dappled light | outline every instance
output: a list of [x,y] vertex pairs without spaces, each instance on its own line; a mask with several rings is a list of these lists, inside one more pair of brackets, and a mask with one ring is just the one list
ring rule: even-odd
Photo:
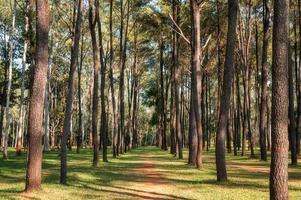
[[0,161],[0,199],[62,200],[99,199],[196,200],[265,199],[276,200],[301,199],[301,0],[200,0],[30,0],[0,0],[0,142],[2,157]]

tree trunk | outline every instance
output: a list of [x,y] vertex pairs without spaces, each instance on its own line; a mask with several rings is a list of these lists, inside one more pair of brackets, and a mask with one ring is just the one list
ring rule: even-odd
[[137,116],[136,118],[137,112],[137,101],[138,93],[137,95],[138,89],[137,87],[138,81],[137,62],[138,56],[137,42],[138,32],[137,34],[136,24],[134,24],[134,55],[133,74],[133,78],[132,85],[133,83],[132,89],[133,87],[132,93],[133,91],[132,97],[133,95],[132,102],[133,106],[132,111],[132,118],[131,122],[132,132],[132,139],[131,144],[133,148],[136,147],[137,147],[137,137],[136,122]]
[[194,166],[196,166],[197,148],[198,142],[196,124],[195,116],[194,112],[195,113],[194,109],[195,109],[193,98],[193,95],[191,91],[190,105],[189,118],[189,153],[188,164],[190,164]]
[[[170,152],[172,155],[176,155],[177,153],[176,143],[175,136],[175,127],[176,121],[175,123],[176,118],[175,111],[174,89],[174,85],[172,80],[171,82],[171,87],[170,108],[170,127]],[[171,70],[171,81],[173,78],[173,69],[172,69]],[[171,65],[171,69],[172,67]]]
[[230,100],[231,92],[231,88],[234,71],[234,54],[236,39],[236,24],[237,18],[238,4],[237,0],[228,0],[228,29],[227,38],[226,55],[224,67],[224,72],[221,101],[219,118],[217,135],[216,140],[216,161],[217,177],[217,181],[227,181],[227,176],[225,156],[225,148],[224,143],[227,126],[227,124],[229,113]]
[[248,99],[247,104],[248,102],[247,108],[248,130],[249,141],[250,151],[250,158],[255,158],[254,145],[254,136],[253,132],[251,128],[251,73],[249,73],[248,80],[247,79],[248,84],[248,88],[247,99]]
[[29,5],[27,1],[26,3],[25,10],[25,24],[24,43],[24,49],[23,53],[22,62],[21,89],[21,94],[19,108],[19,118],[18,125],[19,123],[17,139],[16,152],[17,155],[21,155],[22,143],[22,136],[24,132],[24,118],[25,114],[24,103],[25,83],[25,72],[27,57],[27,53],[29,38],[28,39],[29,21],[29,16],[28,18],[29,12]]
[[[103,155],[102,153],[103,158],[103,162],[108,162],[107,155],[107,144],[108,130],[107,123],[106,104],[105,84],[106,82],[106,65],[104,62],[104,57],[102,37],[102,33],[101,22],[100,18],[99,11],[97,11],[97,19],[99,40],[100,53],[101,73],[101,86],[100,90],[101,94],[101,119],[100,132],[101,132],[100,136],[102,140],[102,145]],[[96,8],[99,9],[99,7],[97,4]]]
[[[119,93],[119,107],[120,111],[119,124],[119,145],[118,145],[120,153],[124,153],[125,147],[125,124],[124,126],[125,119],[125,115],[124,94],[124,78],[126,63],[126,57],[127,41],[129,14],[130,13],[127,13],[126,20],[125,32],[125,36],[123,37],[124,20],[123,1],[124,0],[121,0],[121,16],[120,20],[121,24],[120,31],[120,72]],[[127,10],[129,10],[129,1],[127,4],[128,8]]]
[[[97,22],[96,19],[97,13],[99,8],[95,6],[97,5],[98,5],[98,0],[89,0],[89,25],[91,36],[93,52],[93,60],[94,78],[92,108],[92,134],[93,152],[94,150],[93,159],[93,165],[95,168],[98,164],[99,156],[99,148],[98,133],[97,129],[98,109],[98,92],[99,70],[100,60],[99,56],[100,56],[98,43],[97,43],[95,27]],[[94,7],[98,8],[94,10]]]
[[212,125],[211,121],[213,120],[211,110],[212,112],[211,93],[211,83],[209,77],[208,79],[208,96],[209,100],[208,105],[209,103],[208,108],[209,109],[208,116],[209,114],[208,119],[208,128],[207,132],[208,130],[207,143],[207,151],[209,151],[211,144],[211,135]]
[[[296,91],[295,89],[296,97],[297,110],[296,127],[296,131],[295,129],[296,135],[296,148],[297,154],[300,154],[300,136],[298,128],[299,124],[298,119],[298,117],[301,112],[299,112],[299,99],[298,99],[300,92],[300,79],[301,81],[299,74],[300,76],[300,70],[298,60],[298,40],[297,31],[298,21],[300,21],[301,17],[301,15],[298,16],[298,12],[296,9],[294,12],[294,48],[295,66],[295,79]],[[301,14],[300,5],[301,1],[299,0],[298,3],[298,9]],[[301,26],[300,28],[301,31]],[[300,24],[301,25],[301,21]]]
[[206,76],[206,72],[204,72],[202,77],[202,81],[201,96],[201,112],[202,126],[202,130],[203,134],[202,135],[202,149],[206,148],[205,147],[206,135],[206,115],[205,100],[206,86],[205,79],[207,75]]
[[271,120],[270,122],[271,114],[271,107],[269,103],[268,102],[267,100],[267,150],[269,150],[270,152],[271,148]]
[[26,186],[25,190],[29,192],[40,189],[41,185],[42,152],[42,130],[44,102],[46,82],[47,78],[48,60],[48,42],[49,20],[49,5],[47,0],[37,0],[36,3],[37,20],[36,27],[37,36],[36,39],[36,52],[35,59],[36,59],[32,83],[29,110],[29,117],[28,126],[29,134],[28,157],[26,179]]
[[44,137],[44,151],[49,151],[49,128],[50,120],[49,116],[50,102],[49,104],[50,98],[50,94],[51,90],[50,86],[51,74],[52,56],[52,48],[53,48],[52,44],[52,40],[50,39],[51,40],[50,43],[49,58],[47,76],[46,86],[45,93],[45,97],[44,114],[44,132],[45,130]]
[[118,119],[116,111],[116,104],[114,88],[113,71],[113,61],[114,57],[113,46],[113,0],[110,0],[110,23],[109,27],[110,31],[110,59],[109,63],[110,67],[109,76],[110,82],[111,96],[112,102],[113,128],[113,157],[115,157],[115,159],[118,155],[117,147],[118,139]]
[[272,75],[272,112],[271,116],[272,146],[271,161],[270,184],[270,199],[277,200],[288,200],[288,105],[288,53],[289,19],[289,0],[274,0],[274,12],[273,35],[273,52]]
[[[298,123],[297,132],[297,152],[300,156],[301,150],[300,144],[301,134],[301,64],[300,60],[299,61],[298,79],[298,81],[296,81],[298,84],[298,104],[298,114],[297,125]],[[298,0],[298,4],[299,24],[299,44],[301,47],[301,0]],[[301,56],[301,49],[299,46],[299,59],[300,59]]]
[[[239,123],[237,115],[238,106],[238,102],[236,96],[237,98],[237,90],[236,86],[237,78],[236,74],[234,72],[233,89],[233,109],[232,114],[234,123],[233,130],[233,144],[234,156],[237,156],[238,154],[238,143],[239,127],[238,125]],[[235,69],[236,71],[236,68]]]
[[191,131],[196,131],[197,135],[197,145],[196,164],[197,168],[202,168],[203,163],[202,162],[202,144],[203,136],[202,127],[201,110],[202,76],[202,70],[201,65],[202,51],[200,37],[200,8],[197,1],[191,0],[191,8],[192,18],[191,16],[192,24],[192,39],[191,46],[192,54],[191,63],[191,86],[192,90],[191,97],[193,102],[192,104],[194,107],[194,114],[195,126],[196,130]]
[[[176,137],[178,154],[179,159],[183,159],[182,140],[181,128],[180,115],[180,104],[179,89],[180,81],[179,60],[179,56],[178,52],[179,48],[179,37],[177,33],[173,31],[172,52],[172,58],[173,66],[171,66],[175,69],[173,70],[174,74],[173,79],[174,77],[173,83],[174,81],[174,103],[175,109],[174,107],[175,112],[174,121],[174,128]],[[172,2],[172,6],[173,18],[176,22],[178,25],[179,19],[179,14],[180,6],[178,0],[173,0]],[[176,29],[175,26],[174,29]]]
[[69,75],[68,82],[68,87],[66,103],[66,107],[64,121],[62,138],[61,143],[61,166],[60,183],[62,184],[66,184],[67,182],[67,149],[68,135],[70,134],[72,115],[74,90],[75,90],[74,86],[75,82],[75,74],[78,61],[79,47],[80,40],[81,34],[81,28],[82,14],[83,4],[82,0],[78,0],[77,11],[77,15],[75,28],[74,32],[73,45],[71,51],[71,59]]
[[296,146],[297,148],[296,141],[296,125],[295,121],[294,96],[294,85],[293,70],[294,66],[292,61],[291,60],[291,49],[289,44],[289,47],[288,52],[289,50],[288,56],[289,54],[288,61],[288,90],[289,102],[289,116],[288,114],[289,122],[289,141],[291,153],[291,164],[293,165],[297,165],[298,158],[297,155],[297,151]]
[[160,39],[160,87],[161,107],[161,111],[162,129],[162,144],[161,149],[166,151],[167,149],[166,132],[166,116],[164,92],[165,91],[164,86],[164,57],[163,55],[165,47],[164,46],[164,42],[162,37],[162,33],[161,32]]
[[5,125],[3,137],[3,158],[4,160],[8,159],[8,151],[7,153],[8,147],[9,134],[10,120],[10,99],[12,83],[13,58],[14,46],[14,41],[13,43],[15,31],[16,11],[16,0],[13,0],[12,11],[12,22],[10,30],[9,43],[9,53],[8,57],[9,61],[8,73],[7,82],[6,97],[5,112],[2,114],[5,114]]
[[82,146],[83,141],[84,137],[83,123],[82,114],[82,105],[81,82],[81,75],[83,63],[84,57],[84,52],[83,54],[84,46],[84,36],[82,36],[81,46],[80,55],[80,60],[77,71],[78,73],[78,108],[79,112],[78,114],[79,116],[77,136],[77,153],[79,153]]
[[267,92],[268,70],[268,63],[267,59],[268,55],[269,33],[269,24],[270,14],[268,4],[268,0],[264,0],[263,4],[264,8],[263,23],[263,37],[262,58],[262,69],[261,76],[262,74],[261,87],[261,91],[260,112],[260,119],[259,123],[260,139],[260,155],[261,160],[267,161],[267,151],[266,147],[267,133],[267,98],[268,93]]
[[205,129],[205,135],[206,135],[205,139],[207,143],[206,146],[206,150],[209,151],[209,146],[210,140],[209,142],[210,126],[210,122],[211,124],[210,117],[210,100],[209,102],[210,96],[210,82],[208,73],[206,73],[205,82],[206,87],[205,91],[205,104],[206,102],[205,111],[206,120]]
[[217,90],[217,101],[216,112],[216,116],[215,116],[218,122],[219,113],[220,109],[219,105],[220,106],[221,88],[223,76],[222,75],[223,71],[222,66],[222,55],[221,42],[221,38],[220,21],[220,4],[219,0],[216,0],[216,4],[217,22],[217,39],[216,43],[217,51],[217,79],[218,83]]

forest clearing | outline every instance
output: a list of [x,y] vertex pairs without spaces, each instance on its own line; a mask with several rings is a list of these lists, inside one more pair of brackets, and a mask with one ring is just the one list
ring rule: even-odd
[[[24,188],[25,164],[25,157],[16,157],[13,151],[11,160],[5,163],[1,160],[0,183],[0,199],[49,199],[53,200],[62,199],[105,199],[151,199],[166,200],[171,199],[194,200],[199,199],[210,200],[221,199],[228,200],[232,199],[251,200],[268,199],[269,193],[268,187],[269,169],[269,164],[255,159],[250,160],[248,156],[242,157],[227,156],[227,162],[229,178],[229,182],[218,184],[216,181],[215,176],[214,151],[204,153],[204,170],[199,170],[186,164],[184,160],[178,160],[167,152],[162,151],[155,147],[141,147],[130,152],[118,159],[114,159],[109,156],[110,163],[102,163],[96,168],[91,167],[92,153],[90,149],[83,149],[79,155],[74,151],[69,153],[69,182],[67,186],[58,185],[59,159],[57,152],[48,152],[44,154],[43,165],[43,184],[42,191],[36,193],[26,194],[22,193]],[[301,181],[300,166],[297,167],[289,166],[289,194],[290,199],[301,199]],[[184,158],[187,158],[187,149],[184,152]]]

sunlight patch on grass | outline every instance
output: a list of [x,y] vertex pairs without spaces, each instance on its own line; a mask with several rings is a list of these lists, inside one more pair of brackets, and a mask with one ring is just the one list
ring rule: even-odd
[[[214,151],[204,152],[204,165],[203,169],[199,170],[187,164],[187,151],[184,152],[184,159],[180,160],[169,154],[169,151],[162,151],[154,147],[141,147],[123,155],[117,159],[113,159],[109,151],[109,163],[100,162],[97,168],[92,167],[92,150],[88,149],[84,149],[78,154],[74,151],[68,152],[68,186],[63,186],[59,184],[59,157],[57,151],[44,153],[43,166],[43,180],[42,191],[31,194],[30,198],[43,200],[72,199],[76,200],[85,199],[160,199],[200,199],[209,200],[252,199],[256,200],[261,199],[268,199],[269,193],[268,187],[269,173],[269,163],[246,157],[227,155],[228,182],[220,184],[216,182]],[[10,159],[7,161],[0,160],[0,199],[30,199],[22,193],[24,188],[25,172],[25,153],[20,157],[16,157],[12,148],[10,151]],[[293,167],[289,166],[289,191],[290,199],[301,199],[301,166]],[[148,166],[147,172],[143,171],[147,162]]]

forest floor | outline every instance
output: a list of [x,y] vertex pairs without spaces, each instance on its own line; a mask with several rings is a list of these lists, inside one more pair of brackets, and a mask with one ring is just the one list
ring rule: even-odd
[[[110,155],[108,164],[100,161],[98,168],[91,167],[92,153],[91,149],[83,149],[80,154],[76,154],[75,150],[68,153],[68,186],[63,186],[58,184],[59,180],[59,157],[57,151],[44,153],[43,166],[43,183],[41,192],[29,194],[21,193],[24,188],[25,172],[25,154],[19,157],[15,156],[15,152],[12,149],[9,154],[10,158],[7,162],[0,159],[0,199],[56,200],[69,199],[75,200],[84,199],[97,199],[101,200],[114,199],[154,199],[158,200],[181,199],[225,200],[232,199],[252,199],[256,200],[263,199],[268,199],[269,163],[246,157],[235,157],[231,155],[227,155],[228,182],[220,184],[216,182],[215,164],[214,151],[204,152],[204,166],[202,170],[198,170],[193,167],[186,164],[187,151],[185,151],[183,160],[178,159],[169,154],[154,147],[141,147],[123,155],[117,159],[113,159]],[[301,199],[301,166],[296,167],[289,166],[289,191],[290,199]]]

